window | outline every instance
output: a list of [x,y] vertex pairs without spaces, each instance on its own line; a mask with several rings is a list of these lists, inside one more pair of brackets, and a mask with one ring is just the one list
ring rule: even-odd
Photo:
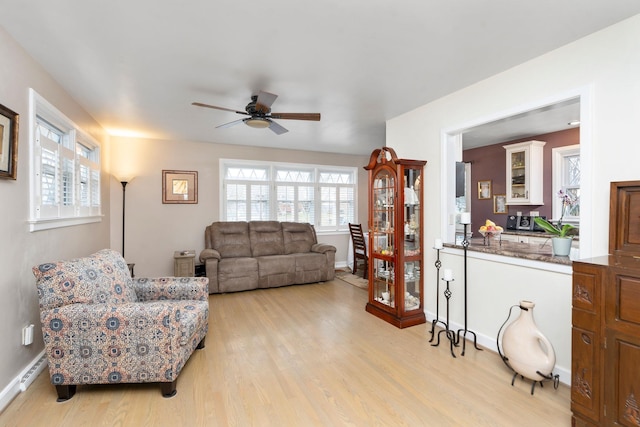
[[222,219],[228,221],[272,220],[311,223],[320,231],[348,231],[348,223],[354,221],[356,201],[357,169],[344,167],[303,165],[282,163],[252,162],[222,159],[221,164],[221,171],[223,187]]
[[553,175],[552,179],[553,183],[554,195],[552,207],[554,220],[559,220],[562,215],[563,204],[560,198],[555,196],[560,189],[566,192],[572,199],[578,201],[573,205],[568,207],[564,213],[563,222],[568,222],[577,225],[580,219],[580,184],[581,178],[580,145],[573,145],[571,146],[560,147],[552,149]]
[[31,179],[30,210],[30,230],[34,231],[100,221],[101,217],[100,186],[100,146],[96,141],[80,129],[70,120],[35,92],[31,89],[30,94],[31,111],[30,144]]

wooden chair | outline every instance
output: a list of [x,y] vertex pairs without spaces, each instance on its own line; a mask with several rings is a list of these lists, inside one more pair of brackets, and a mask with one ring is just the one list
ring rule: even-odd
[[349,223],[349,228],[352,240],[353,248],[353,274],[355,275],[357,271],[358,259],[362,260],[364,263],[364,267],[363,278],[368,279],[368,259],[366,243],[362,229],[361,224],[355,224]]

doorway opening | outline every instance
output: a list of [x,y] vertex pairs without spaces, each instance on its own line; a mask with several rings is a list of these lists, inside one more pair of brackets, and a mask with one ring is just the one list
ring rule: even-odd
[[[456,162],[462,162],[464,148],[480,147],[484,138],[485,145],[489,135],[501,135],[495,131],[501,126],[505,129],[517,129],[516,122],[527,123],[527,130],[523,127],[519,134],[510,134],[504,131],[500,139],[491,139],[492,144],[553,132],[561,129],[552,127],[547,116],[570,108],[579,112],[580,128],[581,187],[580,246],[580,257],[590,257],[592,252],[591,239],[591,218],[589,214],[591,210],[592,166],[592,127],[590,89],[585,87],[547,99],[516,107],[446,129],[442,133],[442,164],[441,173],[442,197],[441,234],[446,242],[454,243],[459,226],[459,199],[456,195]],[[471,190],[470,185],[466,189],[467,194]]]

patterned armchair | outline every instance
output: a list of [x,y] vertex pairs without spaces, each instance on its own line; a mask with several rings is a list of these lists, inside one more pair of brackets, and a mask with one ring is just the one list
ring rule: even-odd
[[136,383],[161,382],[162,393],[166,398],[175,395],[177,377],[195,348],[203,348],[208,326],[208,278],[180,278],[132,279],[125,261],[118,252],[106,249],[87,257],[73,260],[42,264],[33,268],[37,283],[42,329],[51,381],[56,388],[59,401],[69,400],[74,394],[78,384]]

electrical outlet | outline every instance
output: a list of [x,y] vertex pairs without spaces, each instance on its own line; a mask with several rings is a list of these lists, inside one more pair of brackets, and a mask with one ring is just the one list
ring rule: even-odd
[[34,324],[29,324],[31,325],[25,326],[22,330],[22,345],[29,345],[33,343]]
[[517,216],[522,216],[522,212],[521,211],[517,211]]
[[539,216],[539,211],[530,211],[530,216],[535,217]]

